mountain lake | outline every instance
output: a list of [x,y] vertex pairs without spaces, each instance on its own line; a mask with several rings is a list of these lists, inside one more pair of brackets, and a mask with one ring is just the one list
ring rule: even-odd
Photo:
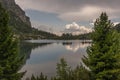
[[32,75],[32,74],[36,76],[39,76],[41,72],[46,75],[49,77],[47,78],[49,78],[56,75],[56,67],[58,66],[56,66],[59,61],[60,63],[60,59],[63,58],[64,58],[69,66],[71,66],[71,68],[75,68],[78,65],[83,64],[81,59],[85,56],[87,56],[87,55],[86,51],[87,47],[91,45],[90,40],[86,41],[80,40],[24,40],[26,41],[22,41],[20,45],[20,54],[21,56],[25,56],[25,60],[24,64],[19,72],[23,72],[26,71],[26,73],[23,78],[22,80],[24,80],[28,77],[31,77]]

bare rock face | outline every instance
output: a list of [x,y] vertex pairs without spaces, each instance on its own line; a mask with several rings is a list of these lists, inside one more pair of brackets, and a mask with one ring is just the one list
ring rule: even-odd
[[[16,32],[23,33],[30,33],[32,29],[31,26],[30,18],[26,16],[24,11],[15,3],[15,0],[0,0],[0,1],[4,8],[8,11],[10,18],[10,24],[9,22],[10,26],[12,26]],[[28,30],[25,30],[26,29]]]

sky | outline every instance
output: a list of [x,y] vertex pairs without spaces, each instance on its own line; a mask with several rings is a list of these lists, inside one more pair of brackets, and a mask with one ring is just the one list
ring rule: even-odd
[[16,3],[25,11],[27,16],[29,16],[33,27],[35,27],[39,29],[44,30],[58,34],[62,32],[70,32],[74,34],[84,33],[89,32],[93,31],[92,30],[93,25],[92,24],[95,20],[95,19],[99,17],[99,16],[102,12],[106,12],[108,15],[110,20],[111,20],[116,24],[120,22],[120,5],[120,0],[16,0]]

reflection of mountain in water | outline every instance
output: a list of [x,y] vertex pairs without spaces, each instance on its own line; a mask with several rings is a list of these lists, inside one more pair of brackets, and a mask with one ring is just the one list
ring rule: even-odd
[[67,50],[69,50],[75,52],[79,49],[82,48],[82,49],[87,47],[90,46],[90,43],[82,43],[72,42],[70,43],[63,43],[63,44]]
[[26,60],[30,58],[30,56],[32,49],[38,48],[39,47],[43,47],[51,44],[53,43],[35,43],[25,42],[21,42],[20,45],[20,56],[24,56],[24,60],[26,63]]

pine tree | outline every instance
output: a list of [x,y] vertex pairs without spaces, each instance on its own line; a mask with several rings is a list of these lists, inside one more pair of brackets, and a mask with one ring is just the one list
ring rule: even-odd
[[0,80],[21,80],[19,79],[23,76],[22,75],[21,73],[17,73],[21,66],[21,62],[22,63],[21,59],[18,58],[18,43],[16,39],[11,31],[8,26],[8,22],[9,18],[6,10],[0,5]]
[[66,80],[67,78],[69,69],[67,64],[65,60],[63,58],[59,61],[61,62],[57,64],[57,75],[60,80]]
[[114,30],[113,29],[113,24],[109,19],[108,21],[108,17],[106,13],[102,13],[100,17],[98,18],[94,24],[94,30],[92,36],[92,41],[93,41],[91,46],[90,47],[89,46],[87,50],[88,56],[88,58],[84,58],[83,60],[85,64],[89,67],[91,74],[92,77],[91,80],[120,80],[118,79],[120,72],[120,41],[119,34]]

